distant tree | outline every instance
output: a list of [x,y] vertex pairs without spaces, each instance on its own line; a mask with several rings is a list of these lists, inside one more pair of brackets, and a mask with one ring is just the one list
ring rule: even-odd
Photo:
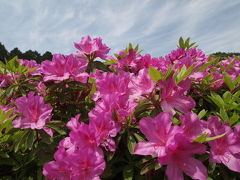
[[236,56],[240,56],[240,53],[235,53],[237,52],[233,53],[220,52],[216,52],[216,53],[211,54],[214,55],[218,57],[220,57],[220,59],[224,59],[224,58]]
[[5,47],[1,42],[0,45],[0,61],[4,61],[8,59],[9,53]]
[[7,59],[9,60],[16,56],[19,56],[17,57],[21,59],[22,57],[22,53],[17,47],[15,48],[12,50],[11,50]]
[[37,63],[40,63],[45,60],[52,60],[52,53],[48,51],[47,51],[42,55],[38,57],[40,58],[36,59]]
[[37,60],[35,59],[40,58],[38,57],[42,55],[36,51],[29,50],[27,51],[24,53],[23,53],[21,58],[23,59],[32,60]]

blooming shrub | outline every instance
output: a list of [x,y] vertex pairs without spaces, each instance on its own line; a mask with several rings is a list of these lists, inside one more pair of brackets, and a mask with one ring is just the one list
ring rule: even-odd
[[223,60],[211,55],[206,55],[191,42],[189,38],[185,41],[180,37],[178,48],[165,56],[155,58],[148,54],[142,55],[137,46],[133,47],[131,43],[126,49],[120,51],[112,56],[108,55],[110,48],[102,42],[101,38],[92,39],[88,36],[73,44],[77,49],[76,54],[64,55],[55,53],[52,60],[46,60],[39,64],[32,60],[26,60],[15,58],[0,64],[0,179],[48,179],[71,180],[122,179],[126,180],[157,179],[182,180],[188,178],[203,180],[220,179],[231,180],[240,178],[240,122],[239,118],[240,106],[240,57],[230,57]]

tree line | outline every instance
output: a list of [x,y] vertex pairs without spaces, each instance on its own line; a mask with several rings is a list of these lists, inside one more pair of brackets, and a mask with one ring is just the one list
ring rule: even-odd
[[16,47],[10,51],[7,50],[4,45],[0,41],[0,61],[2,61],[9,60],[16,56],[18,56],[19,59],[36,60],[37,63],[40,63],[45,60],[51,60],[52,58],[52,53],[48,51],[44,52],[46,53],[41,54],[35,50],[36,51],[30,50],[26,50],[28,51],[23,52]]
[[[24,52],[22,52],[16,47],[10,51],[7,50],[4,45],[0,41],[0,61],[10,60],[11,59],[16,56],[18,56],[19,59],[23,59],[32,60],[30,59],[36,60],[37,63],[40,63],[45,60],[51,60],[52,58],[52,53],[48,51],[44,52],[46,53],[41,54],[35,50],[36,51],[30,50],[28,50]],[[230,57],[235,56],[240,56],[240,53],[235,53],[218,52],[211,54],[214,55],[218,57],[220,57],[220,59],[222,59],[226,58],[230,56]]]

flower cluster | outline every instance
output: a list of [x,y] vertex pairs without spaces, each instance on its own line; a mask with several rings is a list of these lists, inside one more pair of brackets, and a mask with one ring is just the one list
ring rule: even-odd
[[[42,168],[43,175],[49,179],[76,180],[74,179],[93,180],[102,178],[114,179],[120,175],[115,166],[123,166],[123,175],[125,179],[140,178],[145,176],[163,178],[165,173],[169,180],[183,180],[185,175],[194,179],[205,180],[210,176],[214,177],[221,173],[218,168],[213,169],[218,172],[209,174],[208,170],[211,164],[236,172],[240,172],[240,136],[239,113],[240,93],[239,89],[240,79],[240,61],[238,57],[233,57],[222,60],[216,57],[206,55],[199,49],[189,44],[189,40],[180,43],[179,47],[168,55],[157,58],[153,57],[149,54],[141,55],[137,45],[134,49],[131,43],[126,49],[122,50],[113,57],[108,55],[110,48],[103,44],[101,38],[92,39],[88,36],[83,38],[79,42],[73,44],[78,50],[76,54],[65,55],[55,54],[51,60],[46,60],[39,64],[32,60],[11,60],[1,67],[0,80],[1,93],[0,104],[0,139],[6,147],[12,146],[9,151],[17,152],[25,157],[28,151],[35,155],[47,156],[43,161],[37,163],[35,168]],[[156,164],[161,167],[166,167],[158,170]],[[8,151],[0,149],[0,153]],[[36,163],[37,158],[30,162]],[[141,162],[144,155],[144,163]],[[15,140],[19,137],[20,141]]]

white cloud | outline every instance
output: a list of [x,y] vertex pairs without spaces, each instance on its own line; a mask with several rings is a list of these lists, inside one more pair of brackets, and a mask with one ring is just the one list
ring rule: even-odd
[[33,1],[27,0],[3,0],[0,9],[0,19],[2,20],[0,32],[0,39],[6,46],[9,50],[15,47],[19,47],[23,51],[30,49],[36,50],[42,53],[46,51],[69,53],[74,52],[73,41],[79,41],[82,36],[89,35],[96,37],[102,37],[104,43],[108,44],[113,50],[124,48],[129,42],[140,43],[140,47],[146,52],[152,53],[157,56],[165,54],[176,46],[179,36],[190,36],[193,40],[198,42],[204,50],[208,53],[216,51],[239,51],[240,43],[239,38],[240,24],[236,22],[240,17],[240,0],[231,0],[227,1],[221,0],[184,0],[180,1],[176,0],[170,0],[166,1],[160,0],[145,0],[141,1],[135,0],[130,1],[126,0],[113,1],[109,0],[104,0],[100,1],[94,0],[74,0],[70,1],[58,0],[37,0]]

